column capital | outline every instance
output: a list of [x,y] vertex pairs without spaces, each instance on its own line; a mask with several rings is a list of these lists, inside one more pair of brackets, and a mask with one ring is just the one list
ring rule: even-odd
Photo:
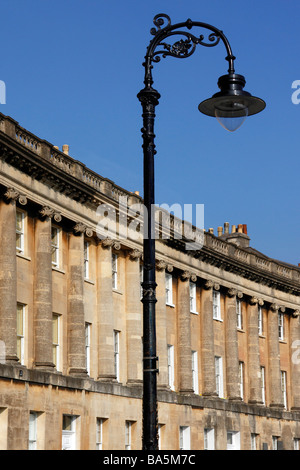
[[128,257],[133,260],[137,260],[142,258],[142,251],[141,251],[137,249],[132,249],[127,252]]
[[173,265],[169,264],[166,261],[162,260],[158,260],[160,259],[156,260],[156,268],[159,270],[164,270],[170,273],[172,272],[174,268]]
[[292,317],[294,318],[298,318],[300,315],[300,310],[294,310],[292,313]]
[[242,299],[243,297],[243,293],[234,288],[228,288],[226,294],[227,296],[231,298],[235,297],[239,299]]
[[286,309],[285,308],[284,306],[279,305],[275,303],[274,303],[270,305],[270,309],[274,312],[279,312],[284,313]]
[[62,218],[61,214],[48,206],[44,206],[39,210],[39,214],[42,219],[51,218],[53,218],[56,222],[60,222],[62,219]]
[[76,236],[77,235],[83,234],[86,235],[88,237],[92,237],[93,233],[93,231],[91,228],[80,222],[79,222],[74,225],[73,230]]
[[112,248],[116,250],[120,250],[121,246],[121,243],[119,241],[108,238],[101,240],[101,245],[102,243],[103,248]]
[[17,202],[17,201],[22,205],[26,205],[27,203],[27,198],[25,195],[19,194],[21,193],[14,188],[10,187],[11,188],[7,188],[6,192],[4,194],[4,199],[8,202],[13,201]]
[[206,280],[204,284],[204,289],[207,290],[213,289],[218,291],[220,290],[220,286],[219,284],[214,282],[210,280]]
[[197,278],[196,274],[192,273],[191,272],[186,270],[181,273],[180,278],[183,281],[191,281],[196,282]]

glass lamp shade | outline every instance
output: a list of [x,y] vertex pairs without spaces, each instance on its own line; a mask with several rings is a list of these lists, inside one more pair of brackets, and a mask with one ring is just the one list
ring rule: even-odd
[[232,74],[228,74],[219,78],[218,85],[221,91],[213,95],[212,98],[206,100],[199,104],[198,108],[200,112],[209,116],[217,117],[217,119],[224,128],[232,132],[240,127],[246,118],[246,117],[262,111],[266,105],[264,101],[259,98],[254,97],[249,93],[243,90],[243,88],[246,82],[242,75]]

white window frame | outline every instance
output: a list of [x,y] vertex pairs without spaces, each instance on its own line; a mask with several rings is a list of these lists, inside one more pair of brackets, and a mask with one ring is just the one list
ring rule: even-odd
[[278,436],[272,436],[272,450],[278,450]]
[[168,273],[165,273],[165,280],[166,298],[166,305],[174,307],[173,300],[173,279],[172,274]]
[[287,409],[287,375],[286,371],[281,371],[281,385],[282,397],[283,401],[284,409]]
[[188,426],[180,426],[179,431],[179,449],[182,450],[190,450],[191,445],[190,444],[190,427]]
[[70,419],[71,429],[69,430],[63,428],[63,422],[62,425],[62,450],[76,450],[77,445],[76,426],[76,422],[77,416],[73,415],[69,415],[65,414],[64,416],[63,414],[63,421],[64,423],[64,418],[68,418]]
[[219,398],[224,398],[224,393],[223,374],[223,361],[221,356],[215,356],[215,372],[216,386],[216,390],[217,396],[221,397]]
[[120,333],[118,330],[114,330],[113,332],[114,346],[114,368],[116,380],[119,382],[120,378],[119,374],[120,370]]
[[243,325],[242,318],[242,303],[240,299],[236,298],[236,305],[237,323],[237,327],[238,329],[242,329]]
[[118,289],[118,256],[116,253],[112,253],[112,288],[114,289]]
[[266,386],[265,377],[265,367],[261,366],[260,368],[261,380],[261,389],[262,403],[265,404],[266,402],[266,395],[265,384]]
[[196,297],[197,287],[195,282],[190,281],[189,283],[190,297],[190,312],[194,314],[198,314],[197,309],[197,304]]
[[204,450],[214,450],[215,448],[215,447],[214,428],[205,428],[204,431]]
[[104,419],[102,418],[98,418],[97,416],[96,421],[96,450],[102,450],[103,448],[103,425]]
[[[51,246],[52,252],[51,250],[52,262],[52,266],[56,268],[59,268],[60,264],[60,235],[61,231],[60,227],[53,225],[52,224],[51,229]],[[53,241],[53,235],[55,231],[55,233],[56,241]]]
[[212,294],[213,312],[213,319],[216,320],[222,320],[221,313],[220,296],[220,292],[214,289],[213,288]]
[[91,338],[91,324],[87,322],[85,322],[85,344],[86,362],[86,366],[87,374],[90,375],[90,362],[91,354],[90,356]]
[[244,399],[244,362],[240,361],[239,364],[239,368],[240,390],[240,396],[243,401]]
[[[227,446],[227,450],[240,450],[240,432],[238,431],[227,431]],[[229,440],[232,442],[228,442]]]
[[38,416],[37,412],[33,411],[30,411],[29,416],[29,429],[28,446],[28,450],[37,450],[37,420]]
[[125,450],[131,450],[132,442],[132,421],[126,420],[125,423]]
[[158,450],[160,450],[162,446],[162,429],[164,425],[165,424],[158,423]]
[[[57,314],[58,313],[53,313],[52,316],[52,340],[53,362],[58,372],[60,369],[60,332],[61,324],[60,326],[61,320],[61,315]],[[54,341],[54,326],[57,325],[57,342]],[[56,320],[56,323],[53,322]]]
[[259,305],[258,308],[258,331],[259,335],[263,335],[263,315],[262,306]]
[[[25,250],[25,221],[26,213],[23,211],[17,208],[16,211],[16,252],[19,254],[23,254],[24,256]],[[21,217],[21,226],[19,230],[18,225],[18,224],[17,220],[19,214]],[[18,246],[18,235],[19,236],[19,240],[20,242]]]
[[198,394],[199,392],[198,379],[198,355],[197,351],[192,351],[192,370],[193,386],[193,390],[195,394]]
[[255,433],[251,433],[250,440],[251,438],[251,450],[257,450],[257,434]]
[[174,379],[175,366],[174,365],[174,347],[175,346],[167,344],[168,366],[168,385],[169,385],[171,390],[175,390]]
[[89,264],[90,252],[89,254],[90,248],[90,242],[86,240],[84,240],[84,277],[85,279],[89,279],[89,274],[90,276],[89,269]]
[[[25,323],[26,305],[21,303],[17,302],[17,346],[19,358],[20,364],[24,365],[25,363]],[[19,319],[21,318],[22,325],[19,324]],[[20,311],[20,316],[19,314]],[[21,325],[21,330],[20,328]]]
[[284,314],[280,312],[278,314],[278,330],[279,340],[284,340]]

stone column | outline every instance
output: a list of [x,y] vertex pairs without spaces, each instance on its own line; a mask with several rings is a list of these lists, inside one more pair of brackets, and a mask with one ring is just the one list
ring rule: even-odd
[[296,309],[290,317],[290,332],[291,354],[291,387],[292,405],[290,409],[300,411],[300,311]]
[[97,245],[97,296],[99,348],[98,379],[104,381],[110,381],[116,378],[114,363],[114,340],[113,336],[114,324],[113,298],[112,287],[112,248],[114,244],[114,240],[106,239]]
[[248,359],[249,381],[249,403],[262,403],[261,378],[260,377],[260,358],[259,343],[258,320],[258,305],[262,305],[263,301],[259,300],[255,297],[252,297],[249,301],[247,308],[248,320]]
[[84,235],[86,227],[81,224],[76,224],[73,232],[69,234],[69,269],[68,302],[68,359],[69,373],[72,375],[81,375],[85,376],[87,374],[86,365],[85,338],[84,294]]
[[213,285],[212,281],[206,281],[202,289],[201,294],[200,328],[201,330],[201,354],[202,376],[202,396],[216,396],[215,362],[214,343],[213,307],[213,301],[212,297]]
[[52,319],[53,315],[52,306],[52,265],[51,242],[51,219],[53,216],[56,222],[61,221],[61,215],[56,213],[47,206],[40,209],[40,217],[35,220],[35,254],[34,261],[35,265],[34,276],[33,318],[34,320],[34,364],[36,368],[54,369],[53,359],[52,346],[53,340]]
[[269,377],[268,381],[270,401],[269,406],[272,407],[283,407],[283,400],[281,388],[280,358],[279,342],[278,327],[278,312],[280,307],[275,304],[271,304],[268,313],[268,342],[269,364]]
[[193,392],[192,362],[191,339],[190,302],[190,295],[189,282],[191,274],[185,271],[178,279],[178,365],[179,387],[180,391],[189,393]]
[[16,201],[18,200],[21,204],[25,205],[28,200],[22,196],[13,188],[8,188],[4,196],[4,200],[1,204],[1,240],[0,251],[1,255],[0,296],[1,300],[0,305],[0,340],[4,349],[3,354],[6,363],[14,363],[18,362],[17,351],[17,275],[16,252]]
[[167,326],[166,290],[165,276],[166,268],[170,273],[173,269],[173,266],[167,265],[164,261],[160,260],[156,262],[156,281],[157,285],[156,292],[156,327],[157,349],[159,372],[157,378],[158,388],[165,389],[169,388],[168,371]]
[[239,373],[238,347],[237,324],[236,297],[238,294],[235,289],[228,289],[225,301],[225,330],[226,352],[226,372],[227,394],[228,399],[233,400],[241,400]]
[[142,312],[140,274],[140,259],[143,253],[138,250],[131,250],[126,258],[126,322],[127,344],[127,383],[141,383],[143,378],[142,331]]

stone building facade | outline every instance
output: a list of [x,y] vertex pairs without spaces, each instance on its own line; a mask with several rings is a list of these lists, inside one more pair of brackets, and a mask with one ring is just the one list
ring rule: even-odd
[[[142,202],[139,195],[125,190],[99,175],[68,155],[68,147],[58,148],[27,131],[11,118],[0,114],[0,231],[1,235],[0,318],[0,449],[105,449],[141,449],[142,417],[142,319],[141,288],[142,241],[130,224],[135,216],[129,210]],[[267,257],[251,248],[245,226],[230,227],[227,223],[215,235],[211,229],[203,233],[203,247],[186,250],[184,239],[174,236],[183,221],[171,220],[172,236],[158,239],[156,244],[157,320],[157,349],[159,358],[158,395],[159,449],[217,449],[298,449],[300,442],[300,268]],[[116,216],[116,236],[107,236],[103,226],[99,232],[99,208]],[[128,229],[126,238],[119,236],[123,229]]]

